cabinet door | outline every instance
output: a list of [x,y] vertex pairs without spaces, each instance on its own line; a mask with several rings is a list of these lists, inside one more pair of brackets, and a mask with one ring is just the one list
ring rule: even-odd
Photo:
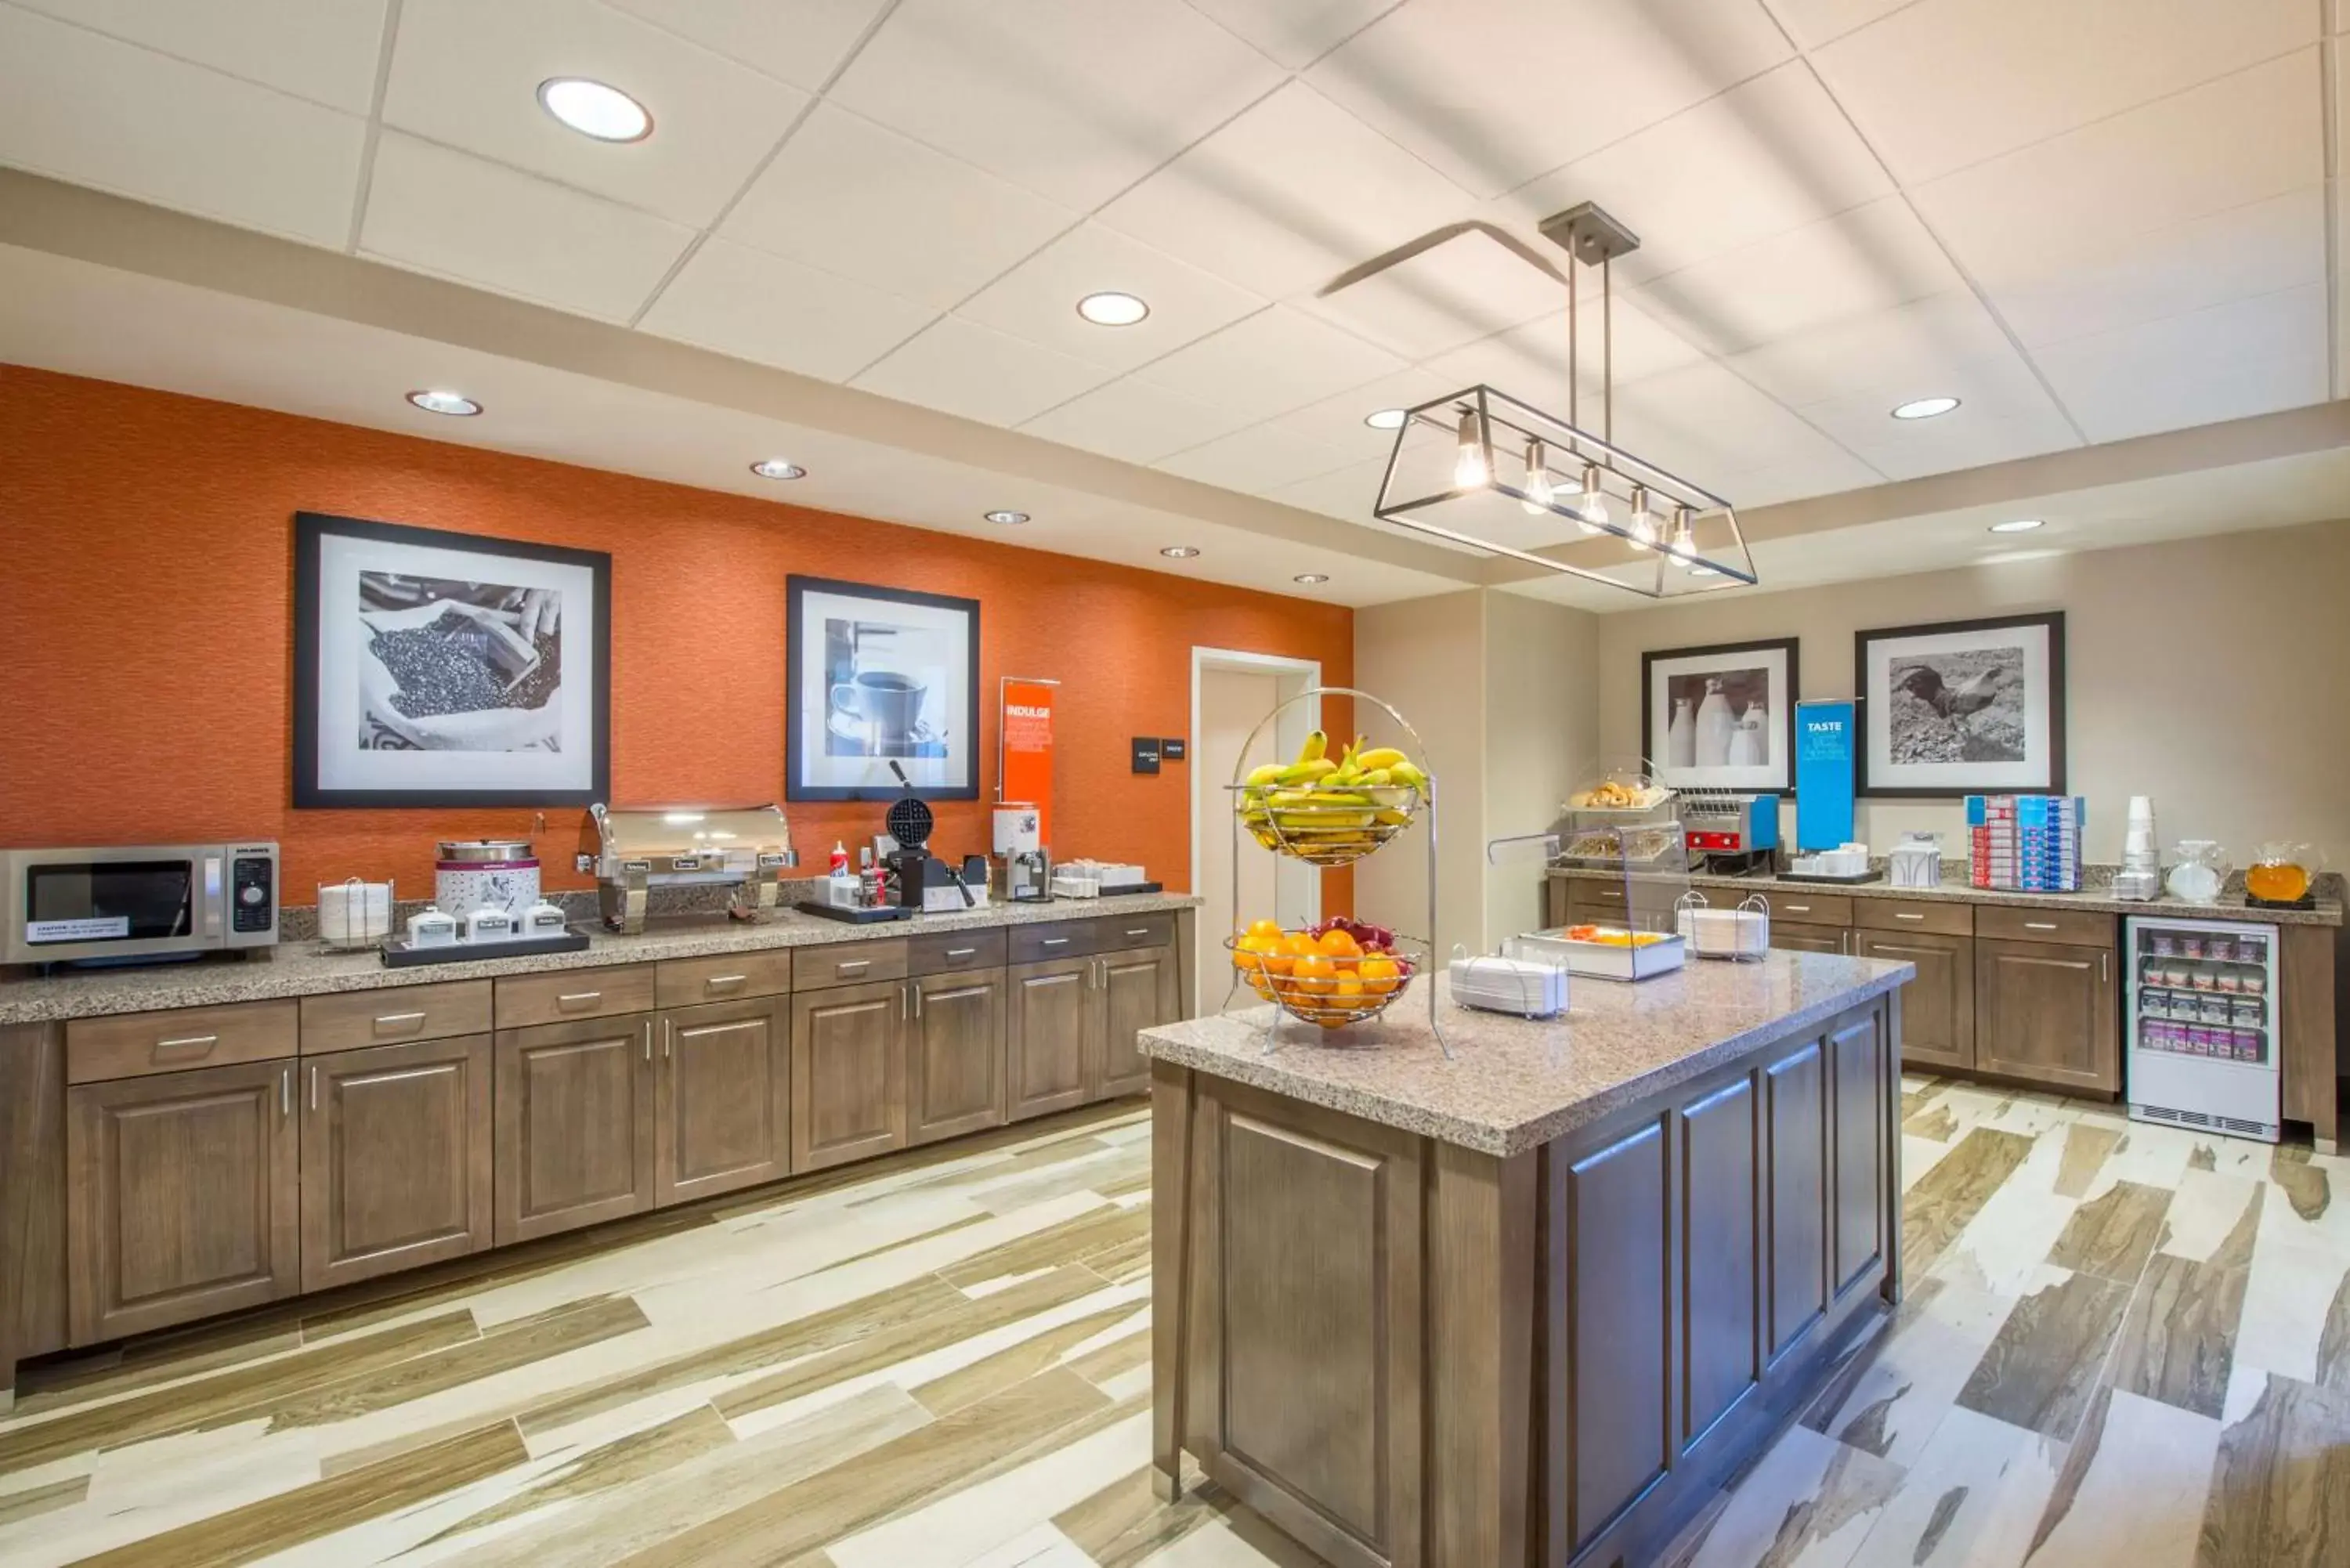
[[500,1246],[649,1210],[655,1196],[653,1021],[649,1013],[505,1030],[495,1036],[494,1235]]
[[1098,959],[1098,1007],[1101,1023],[1097,1057],[1090,1064],[1089,1097],[1101,1098],[1146,1092],[1150,1085],[1149,1061],[1138,1051],[1135,1039],[1140,1031],[1174,1021],[1177,1012],[1175,953],[1171,948],[1161,947],[1113,952]]
[[2116,997],[2109,950],[1998,940],[1979,941],[1976,961],[1976,1065],[1978,1069],[2061,1086],[2112,1093],[2119,1087],[2119,1045]]
[[1093,959],[1079,957],[1014,965],[1008,971],[1007,1012],[1006,1118],[1013,1121],[1083,1104],[1087,1096],[1087,1061],[1089,1037],[1097,1028]]
[[663,1206],[779,1179],[789,1171],[789,1101],[787,1093],[791,1012],[787,998],[772,997],[671,1010],[661,1015],[657,1108],[655,1203]]
[[1809,925],[1782,921],[1774,919],[1770,925],[1770,946],[1774,950],[1846,955],[1852,951],[1852,933],[1845,928]]
[[301,1066],[301,1282],[306,1293],[467,1254],[492,1245],[492,1046],[490,1035],[478,1035],[357,1050],[306,1058]]
[[900,1148],[906,1143],[905,1033],[910,1008],[909,989],[904,981],[892,981],[811,992],[794,997],[791,1027],[791,1156],[793,1169],[805,1172]]
[[83,1345],[266,1303],[298,1288],[298,1132],[294,1111],[295,1064],[288,1059],[78,1085],[68,1093],[68,1305],[71,1343]]
[[1003,969],[965,973],[939,973],[910,982],[913,1009],[907,1054],[908,1141],[914,1145],[1002,1124],[1006,983]]
[[1881,932],[1858,929],[1855,933],[1858,956],[1914,963],[1918,974],[1904,992],[1901,1052],[1904,1064],[1970,1067],[1976,1065],[1974,942],[1970,938],[1930,932]]

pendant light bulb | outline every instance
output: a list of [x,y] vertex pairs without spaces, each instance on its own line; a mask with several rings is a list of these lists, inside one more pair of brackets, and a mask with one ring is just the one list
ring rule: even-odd
[[1459,489],[1474,489],[1485,487],[1491,479],[1491,469],[1486,457],[1478,414],[1473,410],[1465,410],[1461,417],[1456,461],[1453,475],[1454,486]]
[[1529,441],[1525,457],[1524,499],[1520,503],[1526,513],[1542,516],[1549,512],[1555,500],[1555,491],[1549,478],[1546,450],[1541,441]]
[[1579,514],[1579,524],[1585,534],[1597,535],[1605,531],[1604,526],[1610,519],[1596,464],[1586,462],[1584,466],[1581,483],[1581,496],[1577,510]]
[[1672,528],[1667,552],[1670,557],[1686,569],[1694,569],[1698,562],[1691,508],[1685,504],[1679,504],[1674,509]]
[[1654,549],[1662,540],[1662,530],[1659,520],[1650,508],[1647,486],[1635,483],[1631,490],[1632,514],[1629,526],[1634,543],[1641,547]]

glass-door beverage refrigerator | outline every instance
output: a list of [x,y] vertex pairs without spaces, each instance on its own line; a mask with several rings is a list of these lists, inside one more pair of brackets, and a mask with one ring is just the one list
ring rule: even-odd
[[2281,1116],[2277,980],[2277,933],[2274,928],[2226,922],[2133,917],[2126,921],[2127,1008],[2127,1095],[2132,1118],[2276,1143]]

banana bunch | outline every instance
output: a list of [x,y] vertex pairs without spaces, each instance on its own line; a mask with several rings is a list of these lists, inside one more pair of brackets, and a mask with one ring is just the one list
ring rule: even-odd
[[1340,864],[1369,852],[1409,821],[1429,776],[1402,752],[1391,747],[1367,748],[1367,736],[1357,736],[1336,763],[1329,758],[1327,734],[1317,729],[1307,737],[1293,763],[1263,764],[1247,774],[1238,807],[1243,823],[1265,847],[1288,850],[1325,864]]

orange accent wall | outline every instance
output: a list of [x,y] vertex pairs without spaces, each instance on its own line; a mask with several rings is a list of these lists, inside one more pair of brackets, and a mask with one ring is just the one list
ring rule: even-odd
[[[516,810],[295,810],[290,806],[291,518],[301,509],[605,551],[613,556],[612,784],[619,804],[757,803],[784,797],[785,576],[796,572],[973,597],[982,601],[982,801],[938,805],[941,852],[985,852],[994,761],[996,678],[1005,673],[1058,678],[1055,853],[1139,861],[1171,888],[1190,887],[1188,792],[1201,758],[1146,778],[1129,773],[1130,736],[1186,734],[1194,644],[1319,659],[1327,684],[1351,683],[1352,610],[909,527],[23,368],[0,369],[0,845],[32,846],[276,838],[283,847],[286,902],[309,903],[319,878],[396,876],[404,896],[429,896],[437,838],[531,833],[533,814]],[[879,805],[785,805],[804,864],[819,875],[829,846],[879,830]],[[549,887],[584,886],[569,867],[581,812],[552,808],[538,843]],[[1326,906],[1350,909],[1351,875],[1329,873]]]

